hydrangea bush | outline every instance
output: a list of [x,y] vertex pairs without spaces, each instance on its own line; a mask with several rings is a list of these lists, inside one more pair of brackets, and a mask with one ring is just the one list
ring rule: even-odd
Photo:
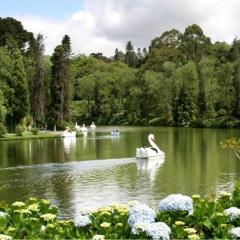
[[145,204],[139,204],[131,208],[129,212],[129,216],[128,223],[132,226],[137,222],[142,222],[151,223],[155,221],[156,215],[155,211]]
[[174,239],[235,239],[240,238],[240,183],[237,183],[233,193],[222,193],[217,197],[201,197],[200,195],[186,196],[179,194],[170,195],[160,201],[158,210],[150,208],[149,206],[135,201],[128,204],[115,204],[97,209],[84,209],[79,211],[79,215],[74,221],[70,220],[62,220],[58,218],[58,211],[56,207],[52,205],[50,201],[31,198],[25,202],[15,202],[9,206],[0,202],[0,240],[23,239],[93,239],[97,240],[110,239],[159,239],[163,240]]
[[225,213],[228,217],[229,216],[230,221],[232,221],[236,220],[240,218],[240,209],[236,207],[231,207],[229,208],[224,210],[224,215]]
[[194,213],[193,212],[193,201],[191,197],[180,194],[171,194],[164,199],[160,201],[159,206],[160,211],[175,211],[173,212],[180,211],[186,211],[190,214]]

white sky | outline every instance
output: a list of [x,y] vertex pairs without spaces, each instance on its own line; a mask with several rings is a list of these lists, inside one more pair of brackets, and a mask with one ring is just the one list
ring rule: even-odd
[[60,44],[62,38],[66,33],[71,37],[73,52],[76,54],[80,53],[89,54],[92,52],[103,52],[104,55],[109,56],[114,55],[115,47],[124,50],[125,43],[130,39],[133,43],[136,50],[139,47],[148,47],[152,39],[160,35],[165,31],[174,28],[183,31],[188,26],[195,23],[199,25],[207,36],[211,37],[212,41],[226,41],[231,43],[234,37],[240,35],[240,1],[236,0],[152,0],[81,0],[81,6],[66,16],[57,18],[29,12],[17,12],[14,17],[21,21],[26,29],[35,33],[42,33],[45,37],[45,41],[46,53],[51,53],[56,45]]

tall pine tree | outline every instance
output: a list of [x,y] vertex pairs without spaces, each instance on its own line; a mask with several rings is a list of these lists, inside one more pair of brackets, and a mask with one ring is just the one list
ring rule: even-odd
[[33,118],[33,119],[36,124],[45,122],[44,121],[45,105],[45,97],[46,90],[45,92],[44,71],[44,67],[43,58],[44,50],[43,37],[40,33],[37,37],[36,44],[34,48],[34,73],[32,81],[31,92],[31,110]]
[[71,55],[71,44],[70,37],[67,35],[66,35],[63,37],[62,44],[64,51],[64,61],[65,59],[64,69],[63,90],[63,95],[64,99],[63,106],[63,116],[64,120],[68,120],[69,118],[69,107],[70,97],[71,79],[71,59],[70,61]]
[[23,118],[29,114],[29,95],[25,69],[24,67],[23,60],[21,53],[19,49],[16,48],[11,50],[11,54],[10,55],[12,59],[12,67],[11,74],[12,80],[9,84],[9,88],[11,88],[12,89],[10,99],[9,98],[10,109],[8,109],[7,120],[11,128],[14,128]]
[[136,55],[132,44],[131,41],[128,41],[126,47],[125,59],[125,63],[130,67],[135,67],[136,65]]
[[55,49],[53,54],[51,58],[52,64],[51,74],[52,78],[51,85],[51,98],[49,110],[49,114],[48,116],[50,125],[59,125],[64,119],[64,88],[65,66],[65,53],[64,49],[62,45],[58,45]]

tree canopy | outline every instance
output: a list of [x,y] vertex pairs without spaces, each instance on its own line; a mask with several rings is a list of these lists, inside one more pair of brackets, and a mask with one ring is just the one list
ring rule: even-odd
[[73,55],[71,48],[71,38],[67,35],[63,36],[62,40],[51,56],[44,55],[44,36],[38,34],[35,39],[32,33],[25,30],[20,22],[12,18],[0,18],[0,122],[4,123],[9,129],[13,129],[27,116],[32,116],[35,124],[39,126],[46,124],[50,126],[65,127],[67,122],[90,122],[94,121],[98,124],[153,125],[206,127],[238,127],[240,123],[240,45],[239,39],[233,39],[233,44],[222,42],[213,42],[196,23],[188,27],[182,32],[176,29],[166,31],[153,39],[150,43],[149,50],[135,46],[132,41],[127,41],[125,51],[117,49],[113,53],[113,57],[106,57],[100,52],[87,55]]

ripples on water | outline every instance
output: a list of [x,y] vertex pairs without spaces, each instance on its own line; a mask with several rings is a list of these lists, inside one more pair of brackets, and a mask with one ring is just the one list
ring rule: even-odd
[[[122,159],[95,160],[87,161],[65,163],[57,164],[59,163],[40,164],[25,166],[21,166],[2,168],[0,169],[0,173],[5,172],[12,176],[7,182],[5,182],[4,188],[15,190],[17,186],[19,197],[24,193],[27,188],[33,194],[37,189],[39,196],[52,199],[60,208],[62,217],[66,217],[70,215],[77,215],[79,209],[90,206],[97,207],[116,202],[121,202],[125,203],[128,201],[138,197],[141,195],[145,198],[145,193],[142,192],[144,188],[149,187],[149,183],[154,180],[154,178],[158,169],[163,162],[162,160],[155,160],[152,162],[148,160],[140,160],[136,162],[136,158],[126,158]],[[127,186],[133,184],[133,179],[128,176],[129,169],[134,169],[137,173],[137,187],[134,185],[132,189]],[[56,194],[58,194],[61,189],[68,193],[71,197],[67,201],[57,200]],[[149,181],[146,180],[146,174],[149,175]],[[124,193],[126,188],[128,188],[128,194]],[[120,178],[120,184],[118,183],[116,178]],[[20,178],[23,174],[26,178]],[[129,199],[129,193],[133,197]],[[139,183],[143,186],[138,187]],[[45,193],[41,196],[41,192]]]

